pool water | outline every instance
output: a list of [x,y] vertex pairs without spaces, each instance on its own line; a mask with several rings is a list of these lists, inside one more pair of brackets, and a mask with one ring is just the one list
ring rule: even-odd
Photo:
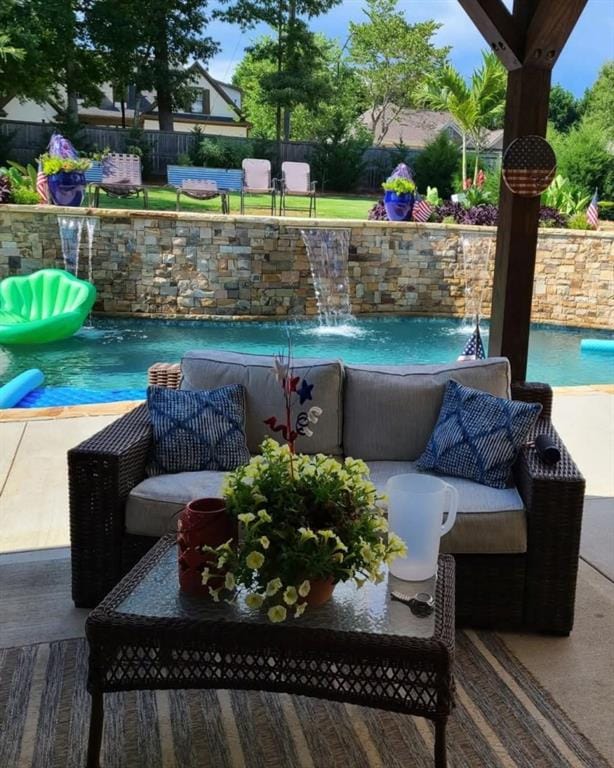
[[[85,328],[69,339],[44,345],[0,347],[0,385],[27,368],[39,368],[46,374],[45,386],[74,387],[98,390],[143,389],[146,385],[146,369],[155,362],[177,362],[186,350],[207,347],[255,353],[274,354],[285,348],[287,328],[291,329],[294,355],[335,358],[354,363],[446,363],[457,359],[473,329],[456,319],[440,318],[404,317],[359,319],[354,324],[338,329],[323,329],[315,322],[183,321],[95,318],[92,328]],[[534,325],[530,335],[528,379],[549,382],[552,386],[614,383],[614,354],[580,352],[580,339],[585,338],[612,338],[612,333]],[[487,348],[488,325],[484,323],[483,336]]]

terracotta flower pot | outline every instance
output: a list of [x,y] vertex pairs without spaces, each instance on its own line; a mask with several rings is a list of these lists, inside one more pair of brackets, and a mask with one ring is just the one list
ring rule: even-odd
[[[212,555],[201,552],[204,544],[215,548],[230,539],[237,540],[237,521],[227,514],[224,500],[220,498],[204,498],[191,501],[181,512],[178,521],[178,553],[179,583],[182,591],[193,595],[209,595],[209,587],[217,588],[221,585],[225,571],[212,567]],[[212,573],[220,574],[209,579],[207,585],[202,584],[203,569],[209,566]]]
[[310,580],[311,589],[305,600],[305,601],[309,607],[316,607],[324,604],[331,598],[336,584],[331,576],[327,579],[318,579]]

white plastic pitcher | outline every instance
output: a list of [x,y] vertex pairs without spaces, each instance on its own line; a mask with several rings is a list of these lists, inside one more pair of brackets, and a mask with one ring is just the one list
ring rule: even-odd
[[[447,483],[433,476],[418,474],[404,474],[391,477],[387,483],[389,528],[407,544],[407,557],[395,559],[390,567],[390,572],[399,579],[411,581],[422,581],[431,578],[436,572],[440,538],[452,528],[455,522],[458,505],[458,491]],[[446,508],[448,513],[445,525],[443,519]]]

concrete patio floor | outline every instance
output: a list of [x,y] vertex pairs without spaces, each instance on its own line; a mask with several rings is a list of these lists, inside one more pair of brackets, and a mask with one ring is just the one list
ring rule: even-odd
[[[575,627],[568,639],[513,633],[502,634],[508,646],[610,762],[614,763],[614,537],[614,387],[585,387],[555,389],[553,421],[587,480]],[[121,405],[70,418],[26,420],[21,414],[9,415],[9,420],[0,420],[0,611],[3,618],[0,628],[0,647],[82,635],[85,612],[74,609],[70,600],[66,463],[66,450],[113,421],[126,406]]]

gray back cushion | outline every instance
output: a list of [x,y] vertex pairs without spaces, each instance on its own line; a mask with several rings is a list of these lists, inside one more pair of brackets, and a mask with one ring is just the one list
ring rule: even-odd
[[425,449],[438,417],[447,380],[453,379],[464,385],[504,398],[510,398],[510,368],[507,358],[489,358],[485,360],[468,361],[436,366],[427,365],[376,366],[345,365],[344,423],[343,445],[345,454],[369,461],[412,461],[417,459]]
[[[280,384],[275,379],[272,356],[257,355],[205,349],[186,352],[182,360],[182,389],[191,390],[211,389],[230,384],[243,384],[246,392],[246,433],[248,447],[251,453],[257,453],[261,442],[265,437],[270,436],[281,442],[280,433],[272,433],[263,421],[274,415],[279,423],[284,420],[284,401]],[[293,366],[296,375],[306,378],[309,384],[313,384],[312,399],[295,408],[293,415],[294,422],[298,412],[317,405],[323,412],[318,423],[308,425],[314,433],[312,437],[299,437],[296,442],[297,451],[310,454],[319,453],[342,455],[342,413],[343,367],[341,362],[307,358],[296,358]]]

